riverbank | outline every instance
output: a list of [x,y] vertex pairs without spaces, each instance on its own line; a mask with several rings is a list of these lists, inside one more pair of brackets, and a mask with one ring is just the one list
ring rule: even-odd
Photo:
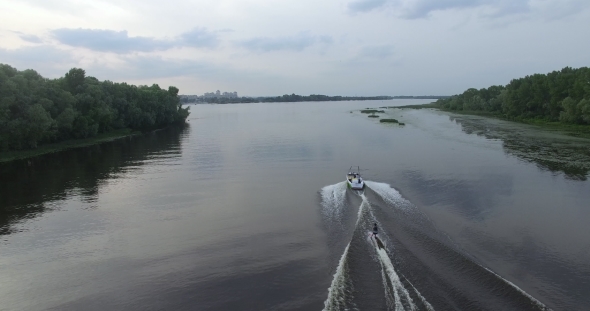
[[531,125],[539,127],[545,130],[554,131],[570,136],[590,139],[590,125],[569,124],[556,121],[550,121],[541,119],[529,118],[509,118],[503,115],[485,111],[459,111],[443,109],[435,102],[422,105],[409,105],[394,107],[386,107],[392,109],[426,109],[431,108],[450,113],[466,115],[473,115],[493,118],[502,120]]
[[0,163],[13,161],[15,160],[31,158],[45,154],[63,151],[69,149],[83,147],[115,140],[140,134],[142,132],[129,129],[122,129],[104,133],[103,133],[91,138],[83,139],[75,139],[49,144],[43,145],[35,149],[14,151],[0,152]]

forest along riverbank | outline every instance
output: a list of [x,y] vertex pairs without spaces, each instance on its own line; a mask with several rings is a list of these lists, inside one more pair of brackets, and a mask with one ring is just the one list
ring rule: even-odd
[[561,130],[569,135],[590,138],[590,88],[588,84],[590,77],[590,68],[586,67],[575,68],[565,67],[559,71],[555,71],[545,74],[535,74],[521,78],[511,80],[506,86],[496,85],[478,90],[471,88],[460,94],[440,99],[428,106],[452,112],[492,116],[508,120],[541,126],[546,128]]
[[167,90],[162,89],[156,84],[149,86],[138,86],[99,80],[93,77],[87,76],[83,69],[73,68],[63,77],[56,79],[46,79],[31,69],[20,71],[8,65],[0,64],[0,141],[0,157],[1,161],[34,156],[45,153],[102,142],[130,135],[139,131],[143,132],[166,127],[173,124],[183,124],[189,114],[188,107],[182,108],[178,95],[179,89],[171,85]]

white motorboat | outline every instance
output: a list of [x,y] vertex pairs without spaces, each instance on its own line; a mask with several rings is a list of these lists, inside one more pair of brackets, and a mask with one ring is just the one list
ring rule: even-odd
[[361,176],[360,171],[360,167],[359,169],[358,165],[356,170],[354,170],[352,166],[351,166],[348,173],[346,177],[346,181],[348,185],[348,187],[354,190],[363,190],[365,185],[364,181]]

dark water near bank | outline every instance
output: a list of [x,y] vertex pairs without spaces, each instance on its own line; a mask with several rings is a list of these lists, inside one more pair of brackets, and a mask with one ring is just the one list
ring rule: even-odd
[[[590,308],[590,181],[590,141],[541,131],[531,127],[477,117],[451,115],[429,110],[387,110],[387,114],[407,124],[403,127],[381,124],[355,111],[369,107],[414,104],[427,101],[398,100],[377,102],[296,103],[192,106],[188,125],[99,145],[0,165],[0,310],[323,310],[544,310],[585,310]],[[347,191],[343,178],[350,165],[360,165],[369,185],[364,192]],[[386,248],[378,251],[367,233],[376,221]]]

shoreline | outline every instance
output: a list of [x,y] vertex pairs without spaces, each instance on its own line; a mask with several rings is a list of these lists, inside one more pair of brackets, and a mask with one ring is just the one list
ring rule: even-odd
[[433,103],[421,105],[410,105],[395,107],[386,107],[389,109],[427,109],[432,108],[444,112],[464,115],[468,115],[485,117],[522,124],[525,124],[539,127],[540,129],[558,132],[568,136],[590,139],[590,125],[568,124],[562,123],[558,121],[550,121],[539,119],[520,119],[508,118],[501,115],[483,111],[458,111],[442,109],[434,102]]
[[61,151],[94,145],[112,141],[141,134],[142,132],[129,129],[121,129],[105,133],[103,133],[91,138],[79,139],[75,139],[54,143],[46,144],[34,149],[0,152],[0,163],[6,163],[18,160],[27,159],[51,153],[61,152]]

